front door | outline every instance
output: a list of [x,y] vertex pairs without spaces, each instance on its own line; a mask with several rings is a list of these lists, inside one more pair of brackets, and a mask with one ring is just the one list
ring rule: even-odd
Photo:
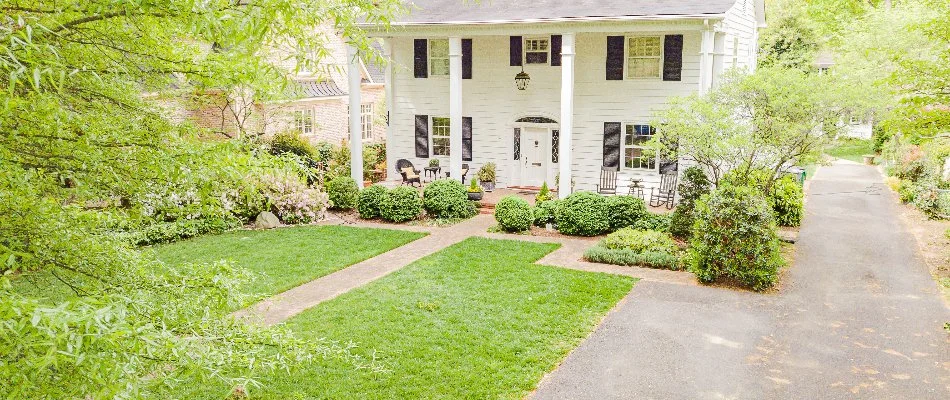
[[545,180],[547,171],[547,161],[549,158],[547,155],[549,130],[546,128],[533,128],[529,127],[523,129],[521,137],[522,167],[521,186],[541,186]]

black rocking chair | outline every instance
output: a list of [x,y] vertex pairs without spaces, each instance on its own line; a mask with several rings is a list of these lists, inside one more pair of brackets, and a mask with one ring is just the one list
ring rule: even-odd
[[604,166],[601,170],[600,178],[600,182],[597,186],[597,192],[601,194],[608,194],[613,195],[617,194],[617,178],[619,167],[608,167]]
[[[402,184],[406,184],[414,186],[414,184],[419,184],[420,188],[422,186],[420,172],[419,170],[415,168],[411,162],[405,159],[399,159],[396,163],[396,168],[402,177]],[[406,168],[411,168],[411,173],[406,173],[408,172],[403,170]]]
[[675,172],[661,175],[660,187],[651,189],[650,207],[658,207],[665,204],[667,209],[672,209],[674,205],[677,183],[678,176]]

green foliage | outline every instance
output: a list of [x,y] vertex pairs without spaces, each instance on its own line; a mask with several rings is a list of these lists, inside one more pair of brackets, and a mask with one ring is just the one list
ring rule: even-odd
[[382,178],[382,175],[376,174],[375,170],[386,171],[386,148],[385,143],[371,143],[363,146],[364,180],[376,183]]
[[711,185],[708,178],[701,168],[692,166],[685,169],[678,190],[680,201],[670,218],[670,232],[676,237],[686,239],[690,237],[694,219],[693,213],[695,206],[695,202],[704,195],[710,193]]
[[884,150],[886,143],[892,139],[894,135],[886,130],[880,125],[875,125],[873,129],[872,138],[872,151],[877,154],[881,154]]
[[480,193],[484,192],[484,189],[479,186],[477,181],[475,179],[471,179],[473,180],[470,180],[470,184],[467,189],[468,194],[469,193]]
[[557,211],[561,204],[561,200],[549,200],[536,205],[533,210],[534,218],[534,223],[536,226],[543,227],[547,224],[554,224],[556,220]]
[[773,211],[776,221],[779,226],[783,226],[796,227],[800,225],[803,217],[804,195],[802,188],[798,181],[790,175],[787,175],[775,182],[772,193],[767,199]]
[[756,189],[724,185],[696,202],[696,219],[689,250],[692,270],[700,281],[710,283],[727,278],[732,279],[756,291],[764,290],[774,285],[778,277],[778,269],[783,263],[779,250],[772,210]]
[[357,203],[357,210],[361,218],[366,219],[372,219],[381,217],[381,209],[388,193],[388,189],[381,185],[376,184],[360,191]]
[[422,211],[422,201],[417,190],[408,186],[400,186],[389,191],[386,196],[380,208],[380,216],[385,220],[392,222],[406,222],[418,218]]
[[339,210],[351,210],[356,207],[359,194],[359,189],[356,182],[350,177],[344,176],[338,176],[326,183],[326,188],[331,204],[331,208]]
[[546,201],[551,200],[553,197],[551,192],[546,182],[543,183],[539,191],[535,196],[535,205],[539,205]]
[[457,180],[447,178],[434,181],[425,187],[423,194],[423,207],[428,215],[435,218],[446,219],[469,218],[475,215],[476,211],[474,205],[469,201],[466,188]]
[[840,138],[834,144],[826,149],[826,154],[836,158],[849,160],[856,162],[863,163],[863,156],[875,153],[874,147],[875,145],[871,140],[867,140],[850,138]]
[[645,230],[638,230],[631,228],[624,228],[608,235],[599,245],[604,248],[616,250],[624,249],[639,253],[649,252],[673,254],[678,253],[678,248],[673,238],[669,233]]
[[610,228],[610,218],[607,200],[600,194],[589,192],[575,192],[563,200],[557,210],[556,219],[559,232],[569,235],[586,236],[594,236],[607,232]]
[[898,186],[897,191],[901,202],[906,203],[910,203],[914,202],[916,194],[916,188],[912,181],[908,180],[901,180]]
[[593,246],[585,251],[584,255],[584,259],[591,262],[617,265],[628,266],[638,266],[663,269],[676,270],[682,269],[682,262],[678,257],[672,254],[663,252],[638,252],[627,249],[609,249],[599,246]]
[[429,160],[428,165],[430,167],[439,167],[440,165],[440,160],[436,158],[433,158]]
[[481,182],[496,182],[496,163],[490,162],[483,165],[478,171],[476,177]]
[[506,196],[499,201],[495,207],[495,218],[501,228],[508,232],[520,232],[528,230],[531,226],[534,219],[532,209],[528,202],[516,196]]
[[298,131],[294,130],[289,130],[280,132],[274,135],[269,144],[271,153],[275,155],[282,155],[288,153],[307,159],[316,157],[316,151],[309,141],[301,137]]
[[636,221],[632,227],[633,229],[663,232],[670,232],[671,224],[671,216],[668,214],[661,214],[647,213],[644,217]]
[[769,23],[769,27],[763,32],[759,40],[760,52],[759,65],[765,67],[795,68],[802,70],[810,70],[814,69],[819,46],[817,35],[809,25],[805,17],[799,14],[789,14]]
[[645,202],[640,198],[633,196],[618,195],[614,196],[610,196],[606,198],[609,217],[610,230],[612,231],[631,226],[646,215],[648,213]]

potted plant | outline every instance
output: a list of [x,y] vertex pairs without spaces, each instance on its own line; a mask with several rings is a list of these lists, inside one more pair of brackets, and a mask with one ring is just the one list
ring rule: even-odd
[[484,192],[482,188],[477,184],[475,180],[472,180],[470,185],[467,190],[468,195],[468,199],[474,201],[478,201],[482,200]]
[[544,202],[552,199],[552,195],[550,190],[545,180],[542,185],[539,192],[535,195],[535,206],[539,205]]
[[431,168],[435,168],[440,166],[440,162],[439,159],[433,158],[429,160],[428,166]]
[[487,192],[491,192],[495,189],[496,175],[496,167],[495,163],[490,162],[485,164],[478,170],[477,174],[477,178],[482,188]]

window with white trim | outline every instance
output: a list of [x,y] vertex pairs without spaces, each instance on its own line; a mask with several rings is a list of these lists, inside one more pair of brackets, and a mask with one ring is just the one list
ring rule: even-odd
[[549,38],[524,38],[524,56],[526,64],[547,64],[549,59],[549,53],[550,47]]
[[373,103],[368,103],[364,104],[361,104],[360,108],[362,137],[364,139],[373,139],[374,123],[373,119],[374,117],[374,107]]
[[313,109],[308,108],[302,109],[294,110],[293,115],[295,129],[302,135],[308,135],[313,133]]
[[739,48],[740,44],[739,39],[738,37],[734,37],[733,40],[733,48],[732,61],[732,65],[734,68],[738,67],[739,61]]
[[656,129],[649,125],[633,124],[625,124],[623,147],[623,167],[629,169],[656,170],[656,157],[654,151],[644,146],[645,143],[652,139]]
[[432,156],[450,156],[450,118],[446,117],[431,117],[432,147]]
[[660,36],[635,36],[627,38],[627,77],[631,79],[652,78],[661,78],[662,68],[662,60],[663,38]]
[[448,39],[429,39],[428,42],[429,47],[428,54],[429,76],[448,76],[450,71],[449,62],[449,43]]

